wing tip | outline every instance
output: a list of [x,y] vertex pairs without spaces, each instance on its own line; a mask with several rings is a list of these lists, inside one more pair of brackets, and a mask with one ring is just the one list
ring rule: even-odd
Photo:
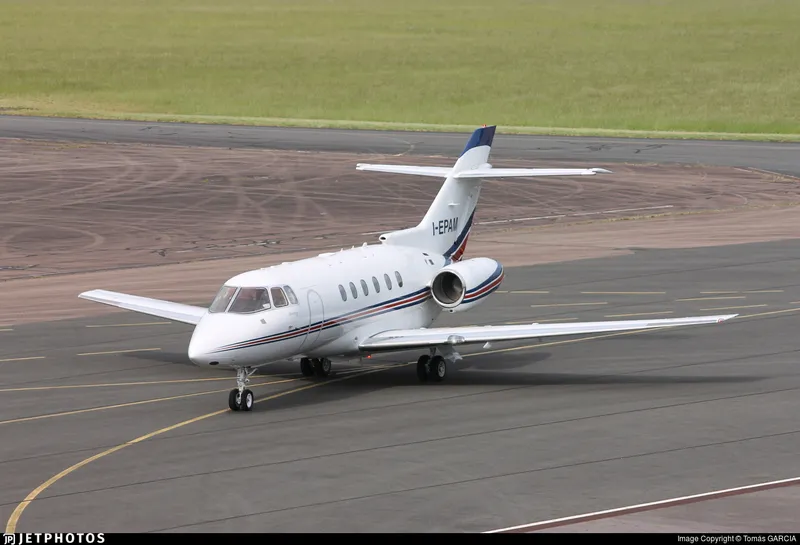
[[613,173],[612,171],[607,169],[601,168],[592,168],[589,170],[596,174],[609,174]]
[[97,297],[109,293],[107,290],[97,289],[92,289],[79,293],[77,297],[84,299],[89,299],[93,297]]

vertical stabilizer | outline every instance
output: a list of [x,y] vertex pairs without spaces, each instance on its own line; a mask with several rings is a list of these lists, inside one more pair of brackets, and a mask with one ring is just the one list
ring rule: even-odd
[[360,163],[355,167],[360,170],[444,178],[444,182],[422,221],[415,227],[383,234],[379,239],[385,244],[409,246],[425,251],[442,255],[449,260],[458,261],[463,255],[472,226],[483,179],[488,178],[509,178],[553,176],[592,176],[611,171],[601,168],[494,168],[488,162],[496,126],[484,126],[473,132],[460,156],[452,167],[369,164]]
[[456,179],[458,173],[487,166],[496,126],[480,127],[472,134],[460,156],[447,174],[444,182],[430,207],[421,222],[415,227],[382,235],[381,239],[384,243],[410,246],[441,255],[454,261],[458,261],[464,252],[472,225],[482,183],[480,178]]

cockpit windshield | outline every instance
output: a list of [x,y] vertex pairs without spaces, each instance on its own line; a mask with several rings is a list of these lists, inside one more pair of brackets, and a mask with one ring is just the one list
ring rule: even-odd
[[224,285],[219,291],[208,309],[209,313],[220,313],[224,312],[235,313],[251,313],[276,308],[284,307],[298,304],[298,300],[293,290],[288,286],[267,288],[255,287],[240,287]]
[[229,286],[223,286],[219,291],[208,310],[211,313],[224,312],[227,308],[237,289],[237,287]]
[[245,288],[240,289],[229,309],[230,313],[246,313],[255,312],[271,308],[269,294],[265,288]]

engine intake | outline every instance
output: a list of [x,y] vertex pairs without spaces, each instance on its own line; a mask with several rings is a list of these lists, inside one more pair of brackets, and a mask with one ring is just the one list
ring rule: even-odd
[[473,258],[448,265],[440,270],[434,277],[431,283],[431,296],[442,307],[450,312],[460,312],[476,306],[500,286],[504,277],[503,267],[499,262],[488,258]]

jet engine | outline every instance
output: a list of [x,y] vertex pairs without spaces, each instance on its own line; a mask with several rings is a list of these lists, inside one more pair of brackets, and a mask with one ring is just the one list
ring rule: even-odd
[[484,301],[487,296],[499,287],[504,277],[503,267],[499,262],[488,258],[472,258],[447,265],[437,272],[431,282],[431,296],[444,309],[452,313],[467,310]]

